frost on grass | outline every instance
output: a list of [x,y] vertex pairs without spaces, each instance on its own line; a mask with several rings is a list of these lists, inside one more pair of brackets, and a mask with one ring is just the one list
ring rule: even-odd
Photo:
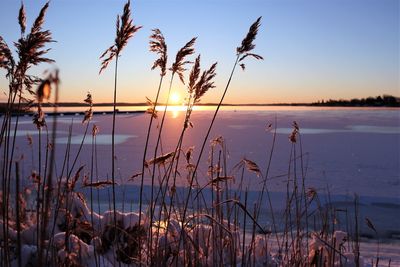
[[[66,190],[59,195],[59,206],[55,209],[51,209],[45,237],[45,247],[41,262],[48,266],[135,266],[139,264],[139,257],[143,265],[149,265],[150,262],[170,266],[214,266],[220,262],[225,266],[239,266],[243,264],[250,266],[287,266],[297,261],[313,265],[324,264],[324,266],[355,266],[355,253],[348,249],[348,233],[341,231],[335,231],[332,235],[326,236],[322,233],[312,231],[306,244],[304,237],[300,243],[293,240],[293,244],[300,244],[303,248],[291,247],[295,252],[290,258],[284,257],[282,251],[273,250],[270,246],[272,236],[257,234],[243,246],[243,233],[237,224],[230,223],[226,220],[215,221],[205,214],[192,214],[184,228],[180,219],[172,215],[168,221],[155,221],[150,227],[148,218],[145,213],[141,215],[142,220],[139,225],[139,213],[116,211],[117,224],[114,224],[114,211],[106,211],[101,214],[91,211],[82,194],[71,191]],[[34,213],[24,212],[21,232],[19,241],[15,222],[10,214],[7,234],[9,241],[11,266],[18,266],[16,252],[17,241],[21,243],[21,252],[22,266],[37,266],[38,260],[38,247],[36,217]],[[4,231],[0,231],[0,239],[4,240]],[[4,222],[0,219],[0,226],[3,230]],[[363,258],[360,258],[360,266],[364,266]],[[20,200],[26,205],[25,199]],[[146,235],[150,231],[151,235]]]

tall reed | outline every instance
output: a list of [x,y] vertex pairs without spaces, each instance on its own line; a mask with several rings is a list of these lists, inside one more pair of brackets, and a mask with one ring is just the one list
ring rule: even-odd
[[[83,165],[74,170],[81,155],[92,116],[92,98],[90,92],[85,100],[89,107],[84,116],[82,123],[87,123],[84,135],[75,155],[71,140],[73,133],[71,122],[60,175],[55,169],[55,149],[57,125],[55,117],[50,139],[42,106],[55,87],[55,113],[57,113],[58,91],[58,73],[45,79],[33,79],[21,65],[12,58],[10,50],[0,36],[0,67],[6,69],[10,84],[6,116],[3,120],[0,144],[4,158],[2,173],[1,221],[2,225],[0,255],[2,266],[21,266],[26,259],[22,251],[29,245],[36,247],[35,260],[28,264],[40,266],[106,266],[128,264],[156,266],[236,266],[240,264],[244,266],[272,265],[277,266],[343,266],[349,263],[343,243],[348,234],[338,232],[337,213],[328,191],[328,200],[323,205],[315,189],[311,188],[306,193],[305,180],[307,169],[303,164],[303,153],[299,125],[294,121],[292,134],[288,137],[291,144],[287,173],[283,175],[286,183],[286,205],[281,219],[284,223],[283,229],[279,229],[278,214],[274,213],[269,191],[270,168],[275,145],[277,123],[276,119],[272,147],[268,158],[264,175],[255,161],[244,158],[229,171],[227,146],[223,137],[219,136],[211,141],[205,185],[198,183],[198,171],[203,153],[218,112],[226,94],[237,65],[244,69],[243,60],[248,57],[263,58],[252,53],[261,18],[254,23],[236,51],[236,60],[222,96],[209,126],[196,162],[192,161],[194,147],[184,148],[184,139],[190,128],[195,127],[191,120],[194,107],[209,90],[213,88],[216,74],[216,62],[202,72],[200,66],[200,55],[196,57],[188,77],[186,107],[181,130],[172,151],[164,154],[161,140],[169,97],[158,130],[154,154],[147,160],[153,121],[157,118],[156,109],[164,77],[167,72],[167,46],[160,30],[154,29],[150,38],[150,50],[159,55],[152,67],[161,69],[159,84],[154,102],[148,98],[150,117],[141,167],[142,172],[132,177],[141,176],[139,202],[139,213],[131,212],[120,211],[116,209],[115,172],[118,162],[115,158],[115,134],[118,59],[129,38],[140,28],[131,23],[129,1],[121,17],[117,17],[117,36],[114,44],[102,56],[101,73],[115,57],[112,146],[112,181],[93,179],[98,177],[96,137],[99,128],[93,126],[90,169],[88,175]],[[23,160],[15,160],[17,124],[12,128],[11,116],[15,106],[18,112],[24,101],[24,92],[34,92],[37,111],[34,120],[39,136],[38,161],[39,175],[32,175],[36,179],[30,186],[37,186],[36,199],[32,201],[32,222],[24,223],[27,209],[20,191],[22,184],[20,169]],[[176,74],[183,83],[185,67],[191,62],[186,58],[194,53],[195,37],[179,51],[170,69],[171,73],[168,96]],[[355,233],[349,235],[354,241],[354,264],[361,266],[358,197],[355,201]],[[273,230],[269,231],[259,222],[265,193],[271,212]],[[249,190],[248,174],[261,178],[262,189],[256,197],[257,203],[251,203],[253,195]],[[151,175],[151,196],[148,210],[143,213],[145,170]],[[108,211],[101,212],[99,187],[112,186],[112,198],[108,193]],[[19,17],[22,43],[29,39],[25,34],[25,13],[22,5]],[[90,205],[86,204],[85,199],[78,189],[82,175],[82,188],[90,187]],[[278,252],[272,258],[270,234],[275,234]],[[179,176],[188,179],[188,189],[178,189]],[[41,142],[42,128],[47,132],[47,145],[46,151]],[[93,187],[97,189],[98,212],[94,212],[95,206]],[[367,226],[378,235],[377,230],[370,219],[366,218]],[[41,11],[37,24],[42,24],[47,4]],[[48,51],[39,46],[38,57],[42,56]],[[379,240],[375,265],[380,262]],[[54,189],[52,176],[56,173],[58,180]],[[15,190],[10,183],[15,172]],[[39,83],[36,93],[31,89]],[[155,196],[156,180],[159,187]],[[308,225],[314,218],[314,226]],[[50,207],[55,201],[55,209]],[[47,40],[48,34],[41,37]],[[26,49],[21,46],[20,53]],[[206,199],[209,192],[210,200]]]
[[[213,79],[216,75],[215,71],[217,63],[212,64],[208,70],[203,71],[202,75],[200,75],[200,54],[196,59],[189,76],[187,106],[184,122],[175,150],[170,153],[170,163],[166,170],[162,179],[158,193],[161,193],[161,203],[166,203],[166,197],[167,189],[172,174],[172,186],[171,184],[172,192],[176,186],[176,180],[178,171],[180,156],[185,132],[190,127],[194,127],[190,120],[190,116],[194,105],[200,102],[201,97],[210,89],[214,87]],[[166,210],[166,218],[167,224],[171,218],[172,211],[175,206],[174,201],[175,195],[174,191],[171,195],[168,210]],[[164,192],[162,192],[162,185],[165,184]],[[159,215],[159,219],[161,222],[161,209]],[[156,243],[158,238],[158,232],[157,230],[156,239]],[[168,229],[167,227],[166,235],[168,235]],[[186,158],[191,156],[186,155]]]
[[[158,67],[160,68],[160,78],[155,100],[155,103],[148,99],[148,103],[149,107],[147,112],[151,114],[145,143],[142,162],[141,175],[141,179],[139,201],[139,215],[140,217],[139,222],[141,221],[141,217],[143,201],[144,173],[145,171],[147,152],[152,125],[154,119],[157,118],[157,113],[156,106],[157,106],[163,80],[166,74],[166,68],[168,56],[167,53],[167,45],[164,37],[162,33],[159,29],[153,29],[150,38],[150,51],[155,53],[159,55],[159,58],[153,63],[152,70]],[[154,179],[152,179],[151,192],[151,202],[152,204],[153,198],[153,193]],[[150,208],[150,214],[154,213],[152,212],[153,206],[151,205]],[[151,233],[150,235],[150,241],[151,239]]]
[[[234,64],[230,75],[221,98],[215,111],[205,137],[204,138],[196,164],[193,172],[189,182],[189,187],[184,206],[182,218],[182,225],[185,225],[185,219],[194,180],[196,176],[197,169],[200,163],[203,152],[213,125],[215,121],[216,117],[224,99],[228,89],[235,70],[238,63],[243,61],[246,57],[253,57],[257,59],[263,59],[262,57],[256,54],[250,53],[255,47],[254,41],[257,35],[260,24],[261,18],[260,16],[251,26],[246,36],[242,41],[241,46],[237,47],[236,52],[236,59]],[[242,68],[244,66],[242,62]]]
[[115,58],[114,84],[113,105],[112,133],[112,150],[111,157],[112,167],[111,171],[112,187],[112,197],[114,213],[114,223],[115,229],[117,224],[116,219],[116,214],[115,191],[115,129],[116,115],[117,93],[117,84],[118,64],[118,60],[123,49],[127,45],[128,41],[142,26],[135,26],[131,17],[130,2],[129,0],[125,5],[121,17],[118,14],[116,25],[116,35],[114,44],[107,49],[100,57],[100,59],[103,59],[99,73],[106,69],[109,63]]
[[[0,39],[0,68],[6,69],[6,77],[9,82],[8,96],[6,113],[3,120],[0,136],[0,148],[3,149],[4,163],[2,167],[2,191],[3,193],[2,202],[4,206],[2,215],[5,223],[3,225],[3,233],[6,239],[8,235],[8,226],[9,220],[8,216],[9,210],[9,201],[11,173],[14,158],[15,144],[22,102],[26,100],[24,93],[35,94],[31,88],[41,80],[27,73],[30,67],[43,63],[50,63],[55,61],[44,56],[50,50],[44,48],[48,43],[53,42],[50,31],[41,29],[44,23],[45,14],[49,5],[46,3],[42,8],[38,16],[31,27],[30,32],[26,34],[26,15],[23,3],[19,11],[18,21],[20,28],[20,38],[14,43],[18,57],[18,61],[14,59],[10,49],[1,36]],[[9,249],[7,244],[5,244],[5,256],[3,260],[4,265],[9,263]],[[13,133],[11,136],[11,115],[16,110],[16,118]]]
[[[168,89],[166,102],[160,124],[158,128],[157,140],[155,146],[153,158],[147,162],[150,162],[156,159],[159,147],[161,144],[161,138],[166,116],[167,109],[169,104],[169,100],[171,92],[172,86],[174,79],[176,73],[183,84],[184,82],[184,72],[186,71],[185,66],[191,63],[186,58],[194,53],[194,49],[193,47],[197,38],[195,37],[186,43],[177,53],[174,62],[168,70],[171,71],[171,76]],[[154,197],[154,191],[155,169],[157,164],[153,164],[151,176],[151,188],[150,211],[150,225],[152,225],[155,202],[153,201]],[[162,64],[166,64],[167,55],[163,55],[162,59],[155,62],[153,66],[157,66],[162,63]],[[139,212],[139,222],[141,221],[142,211],[141,209],[142,203],[139,203],[140,207]],[[142,197],[143,191],[143,187],[141,184],[141,192],[140,197]],[[161,71],[165,73],[165,69],[161,67]],[[150,235],[149,239],[152,240],[152,235]],[[153,105],[153,109],[155,109],[156,105]],[[152,43],[149,44],[152,46]],[[144,163],[148,165],[150,164]]]

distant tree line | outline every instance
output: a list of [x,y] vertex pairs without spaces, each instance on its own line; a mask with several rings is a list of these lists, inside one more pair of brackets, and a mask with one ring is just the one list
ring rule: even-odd
[[342,99],[338,100],[334,100],[330,99],[326,101],[322,100],[317,102],[311,103],[311,106],[338,106],[361,107],[400,107],[400,98],[389,95],[382,95],[384,96],[371,97],[358,99],[356,98],[349,100],[344,100]]

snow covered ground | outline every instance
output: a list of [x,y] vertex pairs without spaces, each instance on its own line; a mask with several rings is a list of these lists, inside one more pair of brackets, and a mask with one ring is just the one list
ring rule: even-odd
[[[367,263],[376,256],[377,236],[365,225],[365,217],[372,221],[379,234],[381,263],[386,265],[391,257],[391,266],[400,266],[400,130],[400,114],[398,109],[381,109],[286,107],[268,107],[256,109],[230,109],[220,113],[210,137],[224,136],[229,156],[228,166],[232,169],[244,157],[257,163],[264,175],[272,144],[274,128],[277,134],[268,181],[268,186],[277,214],[282,210],[291,148],[291,144],[288,139],[293,121],[297,122],[300,128],[302,152],[298,151],[298,155],[302,155],[303,166],[306,176],[306,186],[315,188],[319,192],[324,203],[333,203],[337,209],[347,210],[350,215],[354,210],[353,202],[355,194],[359,197],[359,208],[360,231],[362,239],[361,252]],[[118,194],[120,206],[123,195],[126,202],[124,210],[136,209],[139,179],[127,182],[128,178],[140,170],[148,116],[143,114],[139,115],[118,115],[117,120],[116,152],[119,183],[132,185],[123,189],[119,187],[120,192],[126,191],[126,195]],[[110,176],[110,167],[111,157],[110,148],[111,116],[107,115],[94,116],[93,123],[99,127],[97,148],[98,160],[98,179],[102,180]],[[17,154],[24,154],[22,177],[29,176],[37,155],[31,151],[37,151],[37,134],[30,118],[23,118],[21,124],[17,142]],[[76,151],[84,131],[80,117],[66,117],[58,119],[57,151],[61,151],[56,155],[58,163],[63,160],[68,131],[68,127],[72,124],[72,154]],[[211,116],[211,111],[195,111],[192,116],[194,128],[188,130],[184,143],[185,148],[195,146],[193,157],[197,158],[199,148]],[[170,112],[167,117],[162,141],[164,153],[174,149],[183,123],[183,113]],[[78,164],[89,166],[91,139],[90,134],[86,139],[84,149]],[[244,182],[252,192],[259,189],[262,180],[255,176],[247,175]],[[199,169],[200,184],[206,184],[208,179],[206,175],[208,151],[203,156],[203,164]],[[270,222],[270,211],[266,203],[259,222],[267,227]],[[27,142],[26,134],[31,135],[34,143],[32,149]],[[179,187],[185,188],[187,180],[183,178],[177,181]],[[343,214],[338,214],[339,223],[345,228]],[[148,186],[150,181],[146,178],[145,182]],[[50,125],[52,118],[47,118]],[[272,123],[272,130],[268,128]],[[153,145],[148,150],[152,151]]]

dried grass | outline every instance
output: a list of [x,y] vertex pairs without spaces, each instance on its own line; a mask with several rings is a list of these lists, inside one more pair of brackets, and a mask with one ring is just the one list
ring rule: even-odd
[[[322,209],[315,188],[305,192],[303,172],[303,190],[298,190],[296,162],[302,166],[302,153],[296,158],[296,147],[301,146],[300,129],[297,123],[293,121],[293,132],[289,138],[292,143],[292,150],[287,178],[288,188],[284,218],[286,224],[282,234],[278,237],[274,216],[274,232],[277,237],[279,250],[273,259],[268,245],[270,232],[258,220],[264,189],[268,194],[267,185],[269,162],[259,200],[252,211],[247,189],[243,200],[242,191],[233,192],[232,187],[236,182],[235,176],[228,171],[227,152],[224,138],[219,136],[211,141],[209,164],[209,181],[204,187],[194,183],[197,173],[203,151],[216,115],[228,88],[236,65],[248,57],[259,60],[263,57],[251,52],[255,47],[254,43],[260,24],[260,17],[250,28],[248,33],[237,50],[237,59],[219,105],[206,135],[196,163],[192,162],[194,147],[182,148],[185,131],[191,123],[190,118],[193,106],[214,86],[216,63],[201,73],[200,54],[196,59],[189,75],[188,87],[188,107],[183,128],[175,150],[146,161],[144,152],[143,168],[153,164],[151,196],[149,211],[142,214],[140,206],[140,213],[123,213],[116,210],[114,166],[112,180],[93,180],[96,154],[96,136],[99,130],[95,124],[92,130],[92,158],[90,175],[83,175],[84,164],[75,170],[84,141],[84,137],[71,166],[67,167],[66,183],[62,183],[65,161],[61,171],[58,193],[55,197],[56,209],[49,209],[52,194],[51,179],[53,167],[41,173],[42,160],[38,161],[39,173],[32,173],[30,185],[38,188],[36,215],[30,222],[26,217],[28,202],[16,191],[16,213],[9,208],[8,191],[1,192],[0,205],[3,227],[2,233],[10,243],[4,242],[2,263],[10,266],[15,243],[20,247],[22,232],[28,229],[38,233],[35,242],[39,250],[39,265],[82,265],[86,256],[93,252],[97,265],[111,265],[104,255],[111,255],[114,265],[123,263],[156,266],[179,265],[185,266],[238,265],[253,266],[273,264],[283,266],[333,265],[337,259],[343,260],[343,243],[335,243],[336,234],[330,227],[335,227],[336,219],[329,207]],[[48,50],[43,49],[44,45],[51,40],[50,32],[42,31],[47,3],[35,21],[29,34],[25,38],[26,20],[24,5],[20,10],[18,20],[22,36],[18,43],[23,62],[14,63],[10,50],[0,36],[0,67],[7,69],[7,75],[12,76],[12,86],[14,94],[22,91],[22,83],[28,88],[40,80],[24,74],[30,65],[51,61],[43,56]],[[134,33],[140,28],[131,23],[129,1],[125,6],[122,16],[117,18],[117,36],[114,44],[103,54],[100,72],[104,70],[112,59],[118,56]],[[152,69],[161,68],[160,86],[166,73],[167,57],[167,46],[160,30],[155,29],[150,37],[150,50],[160,56],[153,64]],[[50,97],[51,86],[58,84],[58,74],[57,81],[51,77],[41,81],[36,94],[38,109],[33,121],[39,130],[46,125],[41,104]],[[113,186],[112,211],[96,214],[94,210],[92,189]],[[185,58],[195,52],[193,48],[196,38],[192,38],[177,54],[175,62],[170,69],[183,83],[185,64],[192,63]],[[252,160],[245,158],[231,170],[241,170],[240,190],[246,171],[262,176],[261,168]],[[92,117],[93,96],[89,92],[84,100],[89,107],[84,116],[82,123],[86,123],[85,137]],[[75,191],[82,175],[82,187],[91,189],[91,209],[87,207],[84,197]],[[312,216],[321,221],[322,228],[314,227],[319,233],[313,233],[303,222]],[[188,187],[181,192],[176,185],[176,178],[184,175],[187,171]],[[151,120],[157,118],[156,108],[159,90],[155,102],[147,98]],[[63,232],[63,243],[53,242],[54,227]],[[359,260],[358,228],[356,211],[356,265]],[[157,174],[159,178],[159,191],[153,199],[154,181]],[[53,232],[47,233],[47,216],[52,216]],[[377,234],[377,230],[369,218],[365,218],[366,225]],[[40,257],[44,251],[45,240],[51,248],[45,257]],[[9,176],[3,178],[3,189],[10,185]],[[210,188],[211,200],[205,198],[203,190]],[[142,187],[145,172],[133,174],[130,180],[142,175]],[[48,142],[46,153],[53,150],[53,144]],[[69,143],[65,152],[67,159],[71,152]],[[181,152],[184,156],[183,169],[179,161]],[[156,205],[160,205],[158,218],[154,210]],[[161,124],[155,155],[161,138]],[[19,259],[21,265],[20,248],[16,249]],[[140,205],[145,204],[140,191]],[[251,240],[245,238],[250,228]],[[194,198],[191,194],[191,190],[198,190]],[[318,203],[316,209],[311,205],[314,200]],[[16,228],[18,233],[16,241],[13,234]],[[33,143],[32,138],[28,136],[29,146]],[[128,220],[129,216],[138,220],[134,222]],[[294,189],[289,193],[289,182]],[[376,265],[379,261],[379,247]],[[4,168],[3,173],[11,172]],[[267,132],[273,127],[269,124]],[[145,150],[149,144],[147,138]],[[113,212],[114,221],[110,220]],[[188,194],[181,198],[182,193]]]
[[118,14],[116,25],[116,34],[115,43],[106,50],[100,57],[100,59],[103,59],[99,73],[106,69],[108,65],[114,57],[118,57],[125,46],[127,45],[128,41],[142,26],[135,26],[131,17],[130,4],[129,0],[125,5],[121,18]]
[[191,63],[191,61],[185,60],[186,57],[193,54],[195,50],[194,49],[193,47],[197,38],[198,37],[194,37],[188,42],[177,52],[175,60],[170,69],[171,72],[178,74],[179,77],[182,83],[185,84],[183,74],[186,70],[184,66],[187,64]]
[[[55,61],[43,56],[51,49],[43,49],[47,43],[54,42],[52,38],[50,30],[42,30],[45,15],[49,5],[47,2],[42,8],[38,16],[34,22],[31,29],[30,33],[25,37],[21,37],[15,44],[20,60],[16,67],[16,72],[21,74],[25,72],[31,65],[36,65],[43,62],[50,63]],[[21,29],[22,32],[22,26]],[[24,82],[27,83],[27,81]]]
[[147,163],[148,166],[153,164],[155,165],[164,164],[175,155],[175,152],[173,151],[152,159],[148,160]]
[[259,17],[250,27],[248,32],[246,36],[242,41],[241,46],[236,48],[237,53],[240,54],[248,53],[249,52],[255,48],[255,44],[253,43],[257,35],[259,27],[260,27],[261,17]]
[[153,32],[151,36],[150,37],[150,51],[153,52],[157,53],[160,57],[155,61],[151,69],[153,70],[158,67],[161,69],[161,76],[165,76],[166,74],[167,56],[167,46],[165,42],[165,39],[163,35],[159,29],[153,29],[152,32]]

